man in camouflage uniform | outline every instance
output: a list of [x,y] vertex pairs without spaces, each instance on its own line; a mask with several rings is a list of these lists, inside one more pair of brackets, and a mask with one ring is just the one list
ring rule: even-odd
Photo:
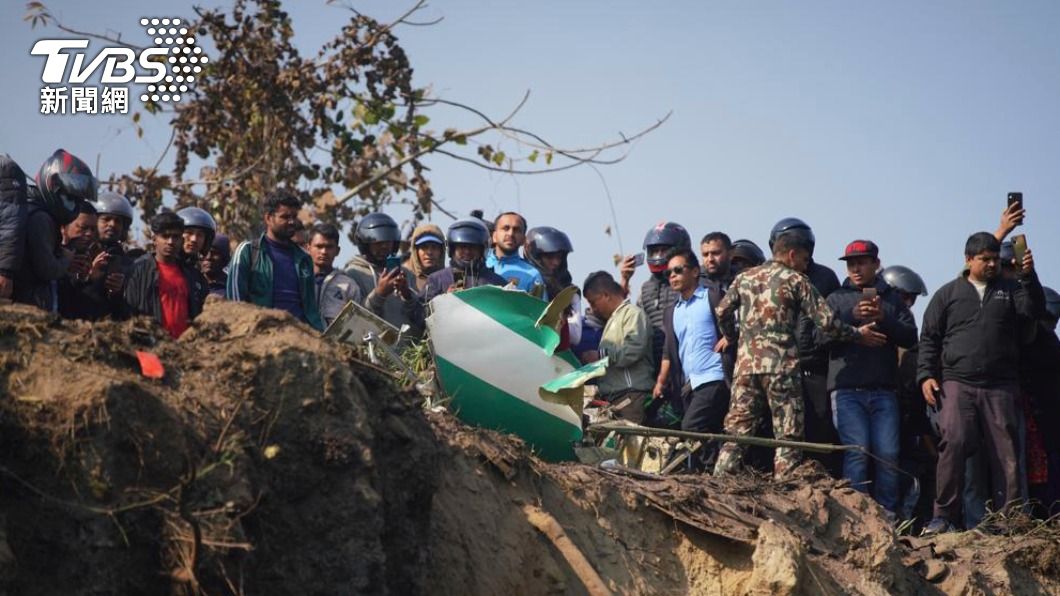
[[[725,345],[737,339],[736,315],[739,311],[738,346],[730,409],[725,419],[725,434],[749,437],[758,426],[764,400],[771,411],[774,434],[777,439],[799,441],[804,437],[804,411],[796,335],[797,320],[800,314],[809,317],[822,333],[838,341],[857,341],[866,345],[883,345],[887,337],[872,329],[872,323],[856,329],[838,319],[804,273],[810,261],[810,249],[805,239],[798,235],[784,235],[777,239],[773,249],[773,260],[761,266],[745,271],[736,277],[716,311]],[[723,445],[715,470],[716,474],[732,473],[740,467],[746,446],[730,442]],[[774,476],[782,478],[799,463],[800,453],[792,448],[777,448],[774,459]]]

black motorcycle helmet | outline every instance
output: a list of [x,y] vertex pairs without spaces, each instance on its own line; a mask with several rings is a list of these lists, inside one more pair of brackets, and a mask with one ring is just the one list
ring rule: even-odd
[[1046,311],[1053,321],[1055,326],[1056,321],[1060,320],[1060,293],[1053,289],[1048,287],[1043,287],[1046,302],[1045,307]]
[[176,212],[181,217],[184,222],[186,228],[201,228],[207,231],[207,239],[202,249],[201,253],[204,257],[208,253],[211,247],[217,231],[217,226],[215,221],[211,215],[206,211],[197,207],[187,207]]
[[98,182],[88,166],[81,160],[63,149],[59,149],[43,163],[36,177],[36,183],[41,201],[59,225],[66,225],[75,220],[79,212],[79,202],[93,202],[97,199]]
[[771,231],[769,239],[769,247],[772,252],[776,240],[782,235],[789,234],[796,234],[802,237],[803,242],[808,245],[811,257],[815,247],[815,237],[813,232],[809,225],[800,219],[789,217],[781,220],[775,224]]
[[370,255],[368,245],[377,242],[393,242],[392,254],[397,252],[402,239],[400,229],[396,222],[389,216],[383,213],[372,213],[367,215],[358,223],[355,234],[355,242],[361,255]]
[[928,292],[925,284],[922,278],[910,268],[899,265],[895,265],[885,268],[882,272],[882,277],[887,284],[901,292],[921,296],[927,296]]
[[[457,268],[477,270],[484,264],[485,254],[489,247],[490,233],[485,224],[479,219],[467,219],[454,222],[447,231],[447,249],[452,267]],[[483,257],[473,263],[466,263],[458,260],[454,257],[456,244],[473,244],[483,246]]]
[[765,256],[761,249],[752,241],[745,239],[740,239],[733,242],[730,251],[730,257],[731,261],[735,261],[738,266],[733,269],[738,269],[737,273],[750,268],[762,265],[766,260]]
[[660,274],[666,269],[667,261],[665,256],[653,258],[650,255],[652,246],[666,246],[672,248],[691,249],[691,237],[685,228],[679,224],[672,222],[661,222],[649,230],[644,240],[643,247],[648,254],[647,262],[650,271],[654,274]]
[[540,256],[544,253],[553,253],[560,252],[564,253],[564,261],[566,261],[566,255],[574,251],[569,237],[563,232],[555,228],[547,226],[539,226],[527,231],[525,253],[527,260],[540,269]]

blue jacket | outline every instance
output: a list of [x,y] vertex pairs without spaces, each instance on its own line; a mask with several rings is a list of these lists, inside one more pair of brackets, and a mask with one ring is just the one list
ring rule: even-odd
[[531,292],[535,284],[544,285],[543,277],[539,271],[527,261],[516,254],[499,257],[491,250],[486,258],[486,266],[493,270],[496,274],[505,280],[505,285],[514,278],[519,289],[525,292]]

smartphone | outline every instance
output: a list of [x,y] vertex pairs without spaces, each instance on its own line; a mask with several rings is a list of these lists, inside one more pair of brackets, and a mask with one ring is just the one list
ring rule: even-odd
[[1023,196],[1022,192],[1009,192],[1007,196],[1007,202],[1008,206],[1012,206],[1015,203],[1019,203],[1021,208],[1023,204]]
[[460,269],[453,269],[453,277],[454,279],[453,286],[462,289],[464,288],[465,280],[465,272]]
[[1013,245],[1015,266],[1018,270],[1022,268],[1023,259],[1027,249],[1027,244],[1025,234],[1020,234],[1012,236],[1012,241]]
[[864,288],[862,292],[864,298],[868,300],[873,300],[877,297],[878,293],[876,288],[872,287],[873,288]]
[[387,272],[393,271],[400,267],[401,261],[400,256],[396,255],[392,255],[387,257],[385,264],[385,268]]
[[638,267],[643,265],[645,261],[645,252],[641,252],[633,255],[633,266]]

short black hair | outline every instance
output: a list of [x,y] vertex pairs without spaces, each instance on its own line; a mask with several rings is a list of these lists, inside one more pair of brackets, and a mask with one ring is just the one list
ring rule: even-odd
[[273,193],[266,197],[263,203],[263,210],[266,215],[271,215],[277,212],[280,207],[284,206],[300,210],[302,206],[301,201],[291,193],[281,190]]
[[991,252],[1000,253],[1001,248],[1001,244],[994,235],[987,232],[978,232],[970,236],[967,241],[965,247],[965,256],[970,258],[985,252]]
[[622,295],[623,291],[622,287],[615,280],[610,273],[603,271],[596,271],[588,276],[583,285],[583,295],[604,293],[616,295]]
[[773,256],[782,255],[792,250],[804,250],[812,255],[813,251],[813,244],[807,235],[792,233],[778,235],[773,244]]
[[337,227],[331,224],[319,222],[312,226],[309,236],[310,243],[315,235],[321,235],[326,239],[339,244],[339,231]]
[[77,214],[95,215],[99,215],[93,204],[87,201],[78,201],[78,206]]
[[715,231],[707,234],[703,237],[700,243],[701,245],[716,241],[721,241],[726,250],[731,249],[732,245],[732,242],[729,236],[723,232]]
[[181,232],[185,229],[185,225],[183,219],[175,213],[171,211],[163,211],[152,218],[150,222],[150,228],[153,234],[160,234],[174,231]]
[[495,218],[493,223],[495,228],[499,224],[499,220],[503,217],[513,215],[519,218],[522,224],[523,228],[523,232],[528,231],[528,224],[526,218],[520,214],[512,211],[508,211],[500,214]]
[[699,267],[699,262],[694,252],[690,248],[676,247],[669,250],[666,255],[667,264],[673,257],[684,257],[686,264],[698,269]]

